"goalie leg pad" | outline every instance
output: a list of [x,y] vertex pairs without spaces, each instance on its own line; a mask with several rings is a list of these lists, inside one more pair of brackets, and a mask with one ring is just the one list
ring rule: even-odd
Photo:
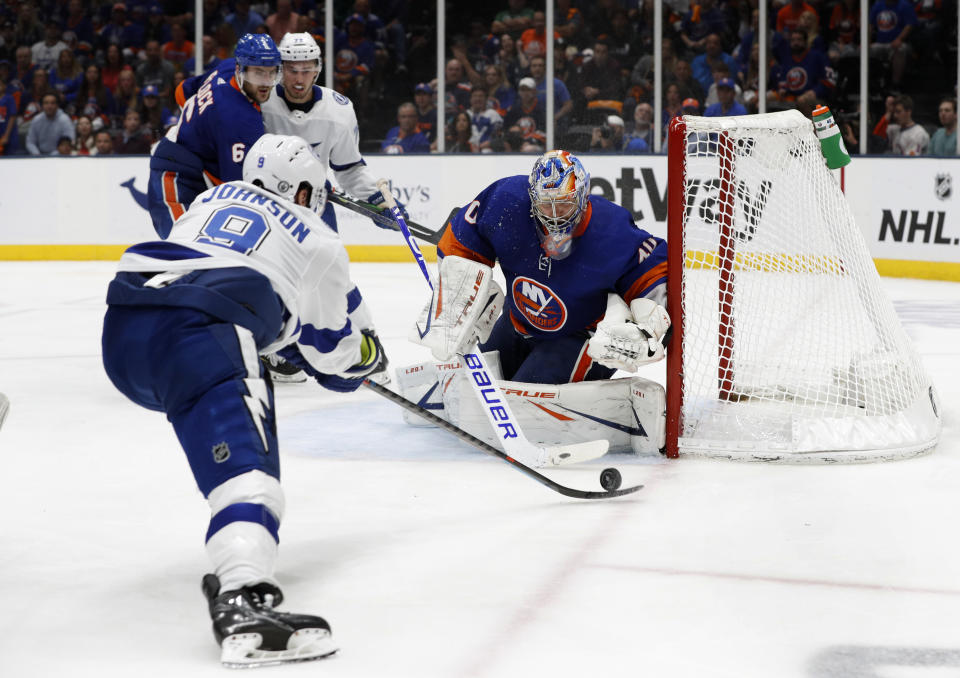
[[665,446],[666,408],[665,390],[661,384],[638,377],[629,378],[631,407],[636,423],[636,427],[644,432],[631,434],[630,441],[632,450],[638,454],[649,454],[661,452]]
[[410,337],[411,341],[429,347],[437,360],[445,361],[468,350],[478,341],[484,341],[488,338],[503,305],[503,291],[493,279],[493,270],[482,263],[455,256],[447,256],[441,262],[439,268],[440,275],[430,303],[424,308]]
[[[463,362],[458,356],[448,361],[430,361],[396,369],[396,379],[399,392],[403,397],[449,422],[454,423],[460,408],[459,384],[457,377],[462,372]],[[498,352],[494,351],[483,354],[493,376],[497,379],[502,379]],[[417,415],[404,410],[403,419],[409,425],[421,427],[435,426]]]

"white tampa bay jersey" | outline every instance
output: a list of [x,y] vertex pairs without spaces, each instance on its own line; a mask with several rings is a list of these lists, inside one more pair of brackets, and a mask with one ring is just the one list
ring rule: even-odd
[[[355,287],[349,277],[348,256],[338,235],[322,222],[317,214],[251,184],[238,181],[221,184],[200,194],[181,218],[175,222],[168,240],[148,243],[133,248],[122,256],[118,269],[128,271],[165,271],[161,285],[193,270],[244,266],[255,270],[268,278],[290,315],[277,339],[262,352],[270,353],[296,340],[302,354],[317,371],[329,374],[342,373],[356,362],[360,353],[361,329],[372,327],[372,320],[364,302],[348,313],[348,295]],[[333,350],[310,339],[319,335],[337,336],[338,342]]]
[[313,85],[314,99],[312,108],[307,112],[290,108],[283,96],[283,87],[278,85],[274,93],[261,107],[265,129],[268,133],[298,136],[306,140],[316,158],[334,171],[337,182],[344,191],[364,200],[377,191],[376,179],[365,163],[359,151],[359,131],[353,103],[346,97],[334,90],[317,85]]

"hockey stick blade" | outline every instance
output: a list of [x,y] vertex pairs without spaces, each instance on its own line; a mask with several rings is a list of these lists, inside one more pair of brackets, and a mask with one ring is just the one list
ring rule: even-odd
[[[354,212],[370,218],[379,224],[393,230],[400,230],[394,220],[390,215],[389,209],[380,207],[364,201],[353,199],[338,191],[330,190],[327,198],[333,203]],[[438,244],[444,229],[435,231],[410,220],[407,224],[412,234],[419,239],[431,244]]]
[[593,491],[571,488],[560,484],[476,437],[412,402],[391,390],[367,379],[363,382],[366,387],[437,426],[447,431],[476,448],[505,461],[521,472],[527,475],[548,488],[565,496],[580,499],[605,499],[618,497],[634,493],[640,490],[643,484],[611,491]]

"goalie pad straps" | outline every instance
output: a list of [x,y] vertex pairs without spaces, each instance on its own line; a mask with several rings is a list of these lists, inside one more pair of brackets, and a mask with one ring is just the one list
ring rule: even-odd
[[437,360],[445,361],[470,349],[478,341],[485,341],[489,336],[502,308],[504,296],[500,287],[493,279],[492,268],[479,262],[452,255],[442,259],[439,268],[439,281],[430,302],[421,313],[410,339],[414,342],[429,347]]

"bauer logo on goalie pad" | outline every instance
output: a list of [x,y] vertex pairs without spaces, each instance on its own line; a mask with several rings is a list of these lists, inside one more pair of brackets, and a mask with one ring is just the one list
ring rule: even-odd
[[230,448],[226,442],[221,442],[212,447],[212,455],[215,463],[222,463],[230,458]]
[[512,293],[514,304],[529,324],[543,331],[552,332],[560,330],[565,324],[567,317],[567,310],[561,299],[548,287],[537,281],[519,275],[514,281],[512,287]]
[[501,439],[518,438],[517,431],[508,411],[502,404],[500,392],[492,378],[483,367],[483,363],[476,354],[470,353],[463,356],[465,364],[469,372],[470,377],[478,387],[483,400],[483,404],[496,422]]

